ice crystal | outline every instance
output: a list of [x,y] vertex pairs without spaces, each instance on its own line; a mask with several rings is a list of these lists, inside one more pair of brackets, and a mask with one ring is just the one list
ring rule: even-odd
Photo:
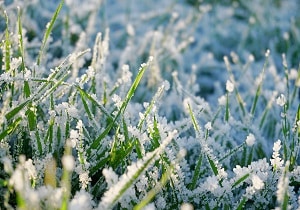
[[271,164],[275,170],[280,168],[282,167],[284,162],[280,157],[280,152],[279,154],[281,147],[281,140],[278,139],[274,144],[273,149],[272,159],[270,160]]
[[234,84],[229,80],[227,80],[226,85],[226,90],[229,92],[233,92],[234,88]]
[[245,139],[247,145],[251,147],[252,146],[253,146],[256,140],[254,135],[251,133],[246,137],[246,141]]
[[280,106],[284,106],[286,103],[286,99],[284,95],[283,94],[279,94],[281,95],[276,99],[276,103]]

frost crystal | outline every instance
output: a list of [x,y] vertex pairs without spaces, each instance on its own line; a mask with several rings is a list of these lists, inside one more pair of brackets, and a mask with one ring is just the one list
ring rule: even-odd
[[212,123],[211,122],[207,122],[205,125],[205,129],[210,130],[212,129]]
[[252,175],[252,181],[254,189],[259,190],[263,188],[264,187],[264,183],[263,182],[259,177],[260,176],[254,175]]
[[272,165],[274,169],[281,168],[283,165],[283,160],[281,160],[279,152],[281,148],[281,140],[277,140],[274,144],[273,149],[272,159],[270,160],[271,164]]
[[226,90],[229,92],[233,92],[234,89],[234,85],[231,81],[227,80],[226,85]]
[[249,146],[253,146],[255,142],[255,140],[256,140],[254,135],[251,133],[246,137],[246,141],[245,139],[247,145]]
[[271,50],[267,49],[265,55],[265,57],[269,57],[270,53],[270,51]]
[[286,99],[284,95],[282,94],[276,99],[276,103],[280,106],[284,106],[286,103]]
[[222,95],[222,96],[218,98],[218,101],[219,105],[223,106],[226,105],[226,96]]
[[112,96],[112,99],[115,104],[118,108],[121,108],[122,104],[122,100],[121,100],[120,96],[119,96],[115,94]]
[[80,210],[82,209],[87,210],[91,210],[92,208],[91,204],[92,202],[91,196],[86,191],[82,190],[78,192],[77,192],[74,197],[70,203],[69,210]]
[[83,189],[86,189],[88,185],[91,180],[91,178],[89,176],[88,172],[84,172],[79,175],[79,180],[81,183]]

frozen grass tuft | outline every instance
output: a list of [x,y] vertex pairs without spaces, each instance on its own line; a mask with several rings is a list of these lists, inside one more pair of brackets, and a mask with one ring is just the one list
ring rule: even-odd
[[198,1],[182,0],[171,3],[167,1],[77,1],[12,1],[0,2],[0,67],[0,209],[249,209],[300,209],[299,182],[300,115],[299,94],[300,78],[299,49],[299,3],[295,0],[285,2],[266,0],[243,1]]

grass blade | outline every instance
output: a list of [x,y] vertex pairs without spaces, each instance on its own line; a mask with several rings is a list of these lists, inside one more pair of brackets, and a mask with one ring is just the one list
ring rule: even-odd
[[55,22],[62,7],[64,3],[64,0],[61,0],[61,1],[58,6],[52,18],[48,24],[47,24],[45,33],[43,38],[42,45],[40,49],[39,54],[37,60],[37,65],[39,66],[44,52],[47,41],[50,35],[53,28]]
[[170,178],[170,176],[174,168],[172,165],[171,165],[165,173],[163,173],[162,178],[160,180],[153,189],[151,189],[148,193],[143,199],[140,203],[133,207],[135,208],[132,209],[136,210],[140,210],[144,208],[163,188],[167,183]]
[[190,188],[191,190],[195,189],[198,179],[200,175],[200,170],[202,163],[202,156],[201,153],[197,162],[196,168],[195,168],[193,177],[192,179],[192,183],[190,184]]
[[16,107],[14,108],[5,115],[5,116],[8,121],[10,120],[24,108],[31,100],[27,99],[29,100],[27,100]]
[[243,197],[238,206],[236,209],[239,210],[243,210],[244,208],[245,202],[246,204],[247,198],[245,197]]
[[5,137],[9,135],[15,130],[22,120],[22,118],[20,117],[18,118],[13,122],[9,124],[8,128],[1,133],[0,134],[0,141],[5,138]]
[[106,128],[93,142],[90,146],[87,152],[90,153],[91,149],[96,149],[99,145],[101,141],[110,131],[113,127],[115,123],[121,114],[124,113],[125,110],[128,104],[135,92],[148,65],[149,65],[149,61],[147,64],[143,64],[140,69],[134,81],[127,94],[125,99],[122,104],[121,107],[116,115],[114,119]]
[[124,174],[120,177],[119,182],[117,183],[113,186],[107,191],[105,193],[101,201],[100,206],[104,209],[112,209],[125,192],[133,185],[136,180],[154,161],[159,158],[161,153],[163,152],[165,148],[172,140],[177,134],[177,131],[172,131],[174,132],[169,132],[168,136],[165,140],[161,146],[152,152],[147,153],[144,158],[135,163],[128,168],[128,173]]
[[218,169],[216,165],[213,160],[208,156],[210,155],[207,155],[207,158],[209,162],[211,168],[215,176],[219,175],[218,174]]
[[[88,99],[90,101],[97,107],[107,116],[110,121],[113,121],[113,117],[111,115],[102,104],[101,104],[88,93],[80,87],[77,85],[75,85],[75,87],[79,92],[82,99],[82,100],[87,101],[84,98]],[[91,116],[91,112],[89,110],[89,112]]]
[[250,173],[249,173],[245,174],[245,175],[241,177],[233,183],[232,188],[233,189],[239,185],[247,179],[250,175]]
[[268,61],[268,57],[267,57],[264,63],[261,75],[258,76],[262,78],[259,78],[259,82],[256,92],[253,102],[250,113],[251,113],[252,117],[253,116],[255,112],[258,99],[261,94],[262,85],[263,83],[263,79],[266,67],[267,67]]

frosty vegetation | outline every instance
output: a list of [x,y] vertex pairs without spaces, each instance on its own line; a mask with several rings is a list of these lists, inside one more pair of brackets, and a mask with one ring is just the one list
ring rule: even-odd
[[228,0],[220,1],[198,0],[180,0],[176,1],[158,0],[145,1],[135,0],[68,0],[64,1],[22,0],[0,1],[0,185],[0,209],[171,209],[300,209],[300,169],[299,165],[300,125],[299,87],[300,83],[300,5],[298,0]]

